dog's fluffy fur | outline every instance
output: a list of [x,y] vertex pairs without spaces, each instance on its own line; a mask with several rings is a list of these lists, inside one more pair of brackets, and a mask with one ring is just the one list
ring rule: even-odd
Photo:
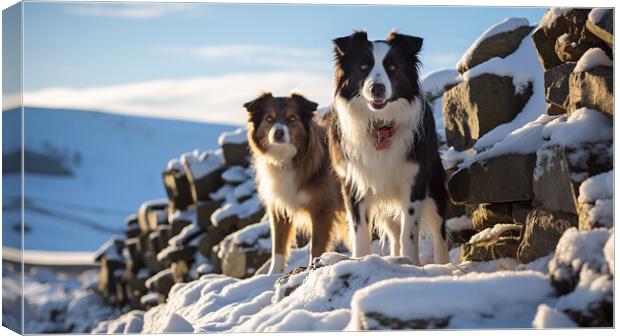
[[325,128],[319,125],[314,115],[317,105],[298,94],[293,93],[288,97],[273,97],[271,93],[264,93],[257,98],[243,105],[248,110],[248,138],[255,165],[259,196],[267,208],[271,223],[272,241],[272,260],[269,274],[278,273],[284,270],[291,246],[295,244],[295,234],[297,229],[311,236],[311,259],[332,248],[336,239],[346,240],[347,228],[339,181],[330,167]]
[[[417,56],[421,48],[423,39],[391,32],[385,41],[368,41],[366,32],[358,31],[351,35],[334,40],[335,64],[335,89],[332,110],[327,116],[329,145],[332,163],[342,182],[342,189],[351,233],[354,257],[359,257],[370,253],[370,233],[373,226],[389,238],[391,254],[410,257],[414,264],[419,264],[419,224],[427,225],[433,239],[435,263],[448,263],[444,216],[447,198],[444,170],[438,152],[437,137],[431,109],[423,100],[418,75],[419,60]],[[378,140],[375,135],[378,130],[385,129],[386,125],[394,132],[389,139],[388,148],[377,149]]]

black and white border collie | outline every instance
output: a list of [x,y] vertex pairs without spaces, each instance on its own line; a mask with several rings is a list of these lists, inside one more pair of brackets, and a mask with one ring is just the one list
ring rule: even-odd
[[424,101],[418,73],[420,64],[418,57],[422,44],[422,38],[391,32],[385,40],[369,41],[365,31],[358,31],[349,36],[334,39],[335,65],[335,90],[332,110],[326,117],[329,123],[328,138],[332,163],[342,182],[345,205],[350,226],[354,258],[370,254],[372,227],[376,227],[382,235],[389,238],[391,255],[409,257],[415,265],[419,265],[419,225],[425,225],[432,236],[435,262],[443,264],[449,262],[446,242],[444,213],[446,209],[447,193],[445,185],[445,172],[438,152],[437,137],[431,109]]

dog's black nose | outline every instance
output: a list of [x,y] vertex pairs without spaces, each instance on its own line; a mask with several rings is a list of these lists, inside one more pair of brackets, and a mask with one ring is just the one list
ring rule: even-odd
[[370,89],[371,92],[374,97],[383,98],[385,94],[386,88],[384,84],[378,83],[373,83],[375,84],[371,84]]
[[284,137],[285,133],[283,129],[282,129],[279,128],[274,131],[274,139],[278,141],[280,141],[284,139]]

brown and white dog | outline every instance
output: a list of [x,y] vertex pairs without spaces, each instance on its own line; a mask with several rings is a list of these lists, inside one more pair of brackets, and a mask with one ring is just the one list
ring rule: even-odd
[[279,273],[284,271],[291,246],[295,244],[296,229],[301,229],[303,233],[311,234],[311,259],[332,248],[337,237],[346,242],[347,229],[339,182],[331,168],[325,131],[314,114],[317,104],[294,92],[288,97],[275,97],[270,93],[264,93],[244,105],[248,112],[248,137],[256,172],[259,196],[267,208],[271,223],[272,247],[272,260],[268,274]]

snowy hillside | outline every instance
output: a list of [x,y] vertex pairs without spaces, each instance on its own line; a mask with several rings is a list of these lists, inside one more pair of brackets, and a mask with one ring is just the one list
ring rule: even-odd
[[[136,210],[144,199],[163,198],[166,194],[161,182],[161,173],[170,158],[185,151],[215,147],[220,133],[234,128],[224,125],[197,123],[151,118],[135,117],[88,111],[55,109],[25,108],[25,121],[26,174],[25,183],[25,249],[35,250],[74,251],[94,251],[113,234],[121,234],[125,227],[125,217]],[[14,173],[4,176],[3,201],[3,233],[5,246],[18,247],[19,237],[18,227],[19,201],[19,177]],[[4,112],[4,127],[15,123],[20,117],[16,110]],[[4,156],[10,155],[18,149],[18,143],[3,143]],[[63,168],[54,170],[44,170],[51,165]]]

